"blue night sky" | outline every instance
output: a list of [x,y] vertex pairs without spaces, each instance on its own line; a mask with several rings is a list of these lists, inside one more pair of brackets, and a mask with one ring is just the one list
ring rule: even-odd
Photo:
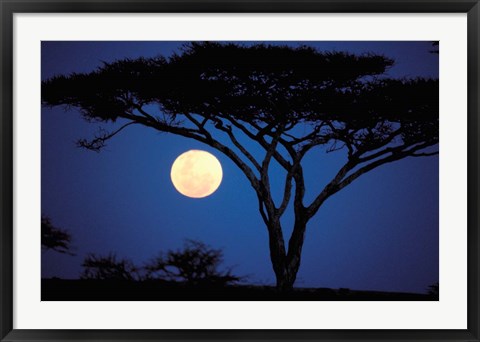
[[[141,264],[163,251],[180,248],[185,239],[195,239],[224,250],[224,266],[234,266],[233,273],[248,276],[247,282],[257,284],[276,284],[269,256],[267,231],[259,213],[256,195],[244,175],[226,156],[199,142],[134,125],[117,135],[100,154],[76,147],[75,141],[93,136],[101,124],[85,122],[74,108],[66,112],[62,107],[42,108],[41,124],[42,152],[41,204],[42,213],[50,217],[54,225],[68,230],[72,234],[75,257],[48,251],[42,252],[42,277],[79,278],[83,258],[89,253],[105,254],[112,252]],[[412,292],[425,292],[428,286],[438,281],[439,172],[438,156],[421,158],[409,158],[385,165],[366,174],[327,200],[307,227],[302,262],[295,285],[301,287],[321,287]],[[41,80],[57,75],[92,71],[104,61],[109,62],[117,59],[169,55],[180,48],[183,42],[42,42]],[[308,44],[322,50],[382,54],[397,61],[386,76],[397,78],[420,76],[438,78],[438,54],[432,54],[430,42],[360,42],[287,42],[291,45]],[[176,191],[170,180],[170,168],[177,156],[190,149],[202,149],[212,153],[221,161],[224,178],[218,190],[210,196],[202,199],[187,198]],[[307,192],[306,203],[310,202],[346,161],[346,154],[342,151],[326,154],[324,148],[316,148],[304,161]],[[287,213],[283,219],[285,239],[290,236],[292,216]],[[284,175],[273,176],[272,184],[282,185]],[[253,143],[249,149],[258,149]]]

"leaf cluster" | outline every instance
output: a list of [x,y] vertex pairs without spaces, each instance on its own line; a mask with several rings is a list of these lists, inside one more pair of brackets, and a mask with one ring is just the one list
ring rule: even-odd
[[52,223],[50,218],[46,216],[41,216],[41,244],[43,249],[48,250],[53,250],[60,253],[74,255],[71,251],[71,244],[72,238],[71,234],[67,231],[63,229],[54,226]]
[[372,55],[359,56],[343,52],[320,52],[308,46],[293,48],[286,46],[274,46],[261,44],[250,46],[209,42],[194,42],[185,46],[182,52],[169,57],[127,59],[109,63],[90,73],[57,76],[42,83],[42,104],[47,105],[65,105],[79,107],[87,118],[106,121],[115,120],[124,112],[132,111],[137,106],[154,103],[160,105],[163,111],[171,115],[182,113],[196,113],[204,115],[230,115],[248,120],[267,121],[290,118],[301,119],[318,113],[321,98],[329,95],[332,90],[348,87],[362,77],[383,74],[394,62],[384,56]]

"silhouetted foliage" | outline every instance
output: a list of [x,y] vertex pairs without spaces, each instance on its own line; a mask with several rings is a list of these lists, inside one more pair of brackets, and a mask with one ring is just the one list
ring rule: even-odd
[[71,242],[72,238],[69,232],[53,225],[50,218],[46,216],[41,216],[41,245],[44,250],[53,250],[57,252],[65,254],[74,255],[71,251]]
[[220,271],[219,267],[223,260],[223,253],[221,250],[212,248],[199,241],[187,240],[182,250],[168,251],[166,255],[160,255],[149,262],[145,267],[148,279],[155,279],[155,278],[179,282],[184,282],[190,285],[196,285],[211,284],[224,285],[239,281],[240,277],[234,276],[230,270]]
[[138,269],[129,259],[117,259],[116,254],[111,253],[106,256],[98,256],[94,254],[89,254],[84,260],[82,266],[84,269],[81,275],[81,279],[111,280],[122,281],[128,281],[139,280]]
[[[306,225],[327,199],[364,174],[382,165],[408,157],[437,155],[439,97],[438,80],[418,78],[412,79],[391,79],[384,74],[395,62],[384,56],[372,54],[356,55],[350,53],[318,51],[308,46],[293,47],[258,44],[250,45],[210,42],[195,42],[185,45],[181,52],[168,57],[128,59],[107,63],[91,73],[54,77],[42,83],[42,103],[47,106],[65,105],[78,108],[88,121],[120,122],[121,126],[113,132],[100,131],[92,140],[79,140],[79,145],[98,152],[109,139],[128,126],[139,125],[197,140],[223,153],[234,162],[246,176],[257,196],[259,210],[268,231],[271,261],[277,278],[277,287],[292,288],[299,268]],[[346,162],[309,204],[304,201],[305,189],[302,160],[311,149],[322,145],[327,152],[344,151]],[[282,199],[273,199],[268,172],[273,161],[286,172]],[[294,226],[287,248],[281,225],[281,218],[292,200],[295,217]],[[246,138],[256,143],[262,151],[260,158],[245,147]]]
[[201,242],[191,240],[187,240],[182,250],[168,251],[165,256],[161,254],[147,263],[145,267],[137,267],[130,259],[117,259],[116,255],[111,253],[105,256],[100,256],[93,254],[89,254],[84,260],[82,266],[84,269],[81,275],[81,279],[112,280],[130,281],[139,280],[149,280],[158,279],[167,281],[182,282],[191,285],[200,285],[204,284],[213,285],[224,285],[239,281],[240,277],[234,276],[229,269],[222,271],[218,269],[223,261],[223,252],[218,249],[214,249]]
[[439,295],[439,282],[437,282],[429,286],[428,287],[428,294],[434,296],[438,297]]

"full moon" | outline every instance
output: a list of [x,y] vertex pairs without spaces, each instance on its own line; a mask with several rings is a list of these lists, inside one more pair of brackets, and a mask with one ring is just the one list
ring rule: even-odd
[[217,190],[222,180],[223,174],[221,165],[217,158],[208,152],[200,150],[190,150],[177,157],[172,166],[171,171],[171,179],[173,184],[177,191],[186,196],[192,198],[202,198],[210,195]]

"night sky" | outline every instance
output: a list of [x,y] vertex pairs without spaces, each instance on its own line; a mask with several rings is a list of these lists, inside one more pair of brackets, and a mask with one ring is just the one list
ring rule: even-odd
[[[99,154],[75,146],[78,138],[91,138],[101,124],[85,122],[74,107],[66,112],[62,107],[42,108],[41,127],[42,147],[41,212],[51,218],[54,225],[66,229],[72,234],[75,257],[48,251],[42,251],[42,277],[79,278],[83,258],[90,252],[105,255],[111,251],[140,265],[162,251],[180,248],[186,239],[195,239],[224,251],[224,266],[234,266],[233,274],[248,276],[247,283],[275,285],[275,279],[269,256],[267,231],[259,213],[256,195],[244,175],[228,158],[217,151],[196,141],[134,125],[113,138]],[[295,285],[299,287],[321,287],[412,292],[426,292],[428,286],[438,281],[439,172],[438,156],[421,158],[409,158],[385,165],[366,174],[327,200],[307,226],[302,262]],[[41,78],[45,80],[55,75],[92,71],[104,61],[109,62],[119,59],[168,55],[180,48],[183,42],[42,42]],[[382,54],[395,60],[395,65],[387,72],[387,76],[397,78],[420,76],[438,78],[438,54],[433,54],[430,42],[360,42],[288,42],[289,45],[309,44],[321,50]],[[170,168],[177,156],[190,149],[201,149],[211,152],[220,160],[223,170],[223,182],[215,193],[203,199],[188,198],[177,192],[170,181]],[[324,148],[316,148],[306,157],[303,164],[306,175],[306,204],[310,202],[346,161],[346,153],[342,151],[326,154]],[[283,220],[285,239],[291,235],[292,214],[287,212]],[[283,173],[272,180],[272,187],[283,184]],[[252,143],[247,146],[254,151],[260,148]]]

